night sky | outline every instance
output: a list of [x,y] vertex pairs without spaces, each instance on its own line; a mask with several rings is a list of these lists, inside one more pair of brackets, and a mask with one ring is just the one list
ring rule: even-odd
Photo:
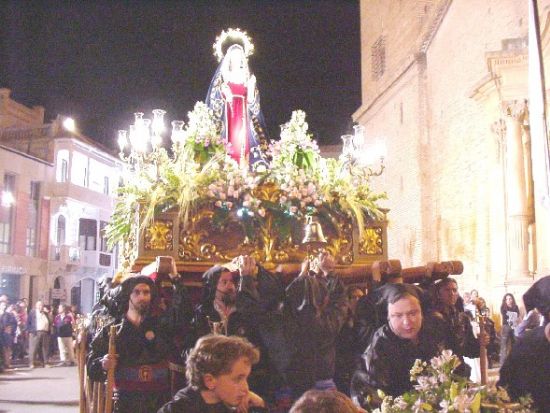
[[12,88],[12,98],[26,105],[45,106],[47,122],[58,114],[73,116],[84,134],[115,148],[117,129],[126,129],[133,120],[133,112],[141,111],[149,115],[151,110],[157,107],[168,111],[167,120],[178,119],[187,120],[187,114],[198,100],[204,101],[210,80],[217,66],[211,45],[223,29],[238,27],[248,32],[255,46],[255,52],[248,62],[256,76],[270,138],[279,138],[279,125],[289,120],[292,109],[306,110],[310,129],[321,144],[338,143],[340,135],[351,130],[351,114],[360,106],[360,69],[359,0],[307,1],[124,1],[0,1],[0,87]]

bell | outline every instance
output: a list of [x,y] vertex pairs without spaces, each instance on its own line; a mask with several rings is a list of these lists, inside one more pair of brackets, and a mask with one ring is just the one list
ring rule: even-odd
[[305,227],[305,235],[302,241],[302,245],[308,247],[320,247],[326,245],[328,242],[324,236],[322,228],[320,222],[314,221],[312,216],[307,216],[307,219]]

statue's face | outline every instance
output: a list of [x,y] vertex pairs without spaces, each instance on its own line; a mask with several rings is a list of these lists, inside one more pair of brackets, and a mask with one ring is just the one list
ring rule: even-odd
[[229,55],[229,64],[231,69],[241,68],[244,66],[245,60],[244,52],[242,48],[240,47],[233,47],[228,51]]

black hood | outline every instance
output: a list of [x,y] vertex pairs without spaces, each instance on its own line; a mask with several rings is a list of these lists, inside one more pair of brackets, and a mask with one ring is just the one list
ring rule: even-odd
[[550,312],[550,275],[541,278],[532,285],[523,296],[523,300],[527,312],[536,307],[543,316],[548,317],[548,313]]
[[[221,275],[223,271],[229,271],[227,268],[221,265],[216,265],[205,271],[202,277],[203,287],[201,302],[201,304],[206,305],[211,305],[214,301],[216,293],[217,284]],[[238,274],[234,276],[238,278]]]

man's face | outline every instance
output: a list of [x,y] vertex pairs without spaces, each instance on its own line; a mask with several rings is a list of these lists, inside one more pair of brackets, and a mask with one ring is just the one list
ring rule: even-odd
[[392,304],[388,304],[388,318],[390,327],[397,336],[403,339],[416,340],[422,325],[422,313],[420,303],[415,297],[410,296],[406,296]]
[[[440,301],[447,306],[455,306],[458,299],[458,289],[457,284],[453,282],[449,282],[440,288],[438,293]],[[473,300],[473,294],[472,297]]]
[[66,308],[65,307],[64,305],[59,305],[58,309],[58,313],[65,313]]
[[248,394],[249,388],[247,380],[251,371],[251,364],[248,358],[244,357],[240,357],[233,365],[230,372],[216,377],[209,375],[205,379],[207,387],[219,401],[230,407],[235,407],[239,405]]
[[43,310],[43,306],[44,308],[43,302],[39,301],[37,301],[35,305],[36,310],[40,312],[41,311]]
[[234,276],[231,272],[227,271],[223,271],[218,281],[217,286],[217,291],[223,294],[226,294],[232,296],[236,296],[236,286]]
[[135,285],[130,296],[129,305],[130,309],[134,310],[143,315],[148,311],[150,305],[151,299],[151,291],[149,285],[142,283]]

